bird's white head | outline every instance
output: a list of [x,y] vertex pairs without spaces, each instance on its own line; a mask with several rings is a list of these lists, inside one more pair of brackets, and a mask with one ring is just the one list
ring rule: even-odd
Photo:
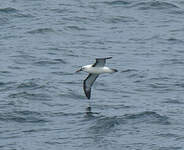
[[76,71],[76,73],[82,71],[82,66],[80,69]]
[[87,66],[83,66],[78,70],[75,72],[86,71],[93,65],[85,65]]
[[82,67],[78,70],[75,72],[85,71],[85,66]]

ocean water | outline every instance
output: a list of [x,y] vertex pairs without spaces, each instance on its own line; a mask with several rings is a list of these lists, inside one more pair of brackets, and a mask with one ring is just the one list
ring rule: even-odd
[[[7,0],[1,1],[0,8],[0,150],[81,150],[121,150],[184,150],[184,4],[183,0],[67,0]],[[83,80],[87,77],[87,73],[75,73],[82,65],[93,64],[96,57],[114,57],[107,61],[107,66],[118,69],[118,73],[100,75],[92,88],[91,104],[93,113],[88,113],[87,109],[89,102],[83,93]]]

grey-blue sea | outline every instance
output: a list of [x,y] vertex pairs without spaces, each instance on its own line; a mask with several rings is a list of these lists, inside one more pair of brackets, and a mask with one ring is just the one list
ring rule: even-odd
[[[178,0],[1,0],[0,5],[0,150],[116,150],[184,150],[184,145],[184,0]],[[83,72],[76,74],[75,71],[84,65],[93,64],[96,57],[111,57],[107,62],[107,67],[118,69],[118,73],[100,75],[92,88],[91,100],[92,114],[87,113],[88,101],[83,91],[83,80],[89,75]]]

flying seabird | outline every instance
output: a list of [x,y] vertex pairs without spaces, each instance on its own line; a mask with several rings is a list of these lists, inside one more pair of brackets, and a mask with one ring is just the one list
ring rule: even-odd
[[92,65],[87,65],[82,67],[78,70],[76,72],[84,71],[88,73],[89,73],[88,77],[84,80],[83,85],[84,92],[87,98],[90,99],[91,95],[91,88],[93,84],[99,75],[105,73],[110,73],[117,72],[117,70],[116,69],[112,69],[107,67],[105,67],[106,59],[110,59],[113,57],[109,57],[105,58],[96,58],[96,62]]

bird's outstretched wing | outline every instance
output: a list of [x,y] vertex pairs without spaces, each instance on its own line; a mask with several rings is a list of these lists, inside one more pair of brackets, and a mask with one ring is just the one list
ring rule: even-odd
[[98,74],[89,74],[87,78],[85,79],[83,83],[83,87],[85,94],[88,99],[90,99],[91,93],[91,88],[94,82],[98,76]]
[[105,58],[96,58],[96,62],[91,66],[93,67],[104,67],[106,62],[106,59],[111,59],[113,57],[109,57]]

